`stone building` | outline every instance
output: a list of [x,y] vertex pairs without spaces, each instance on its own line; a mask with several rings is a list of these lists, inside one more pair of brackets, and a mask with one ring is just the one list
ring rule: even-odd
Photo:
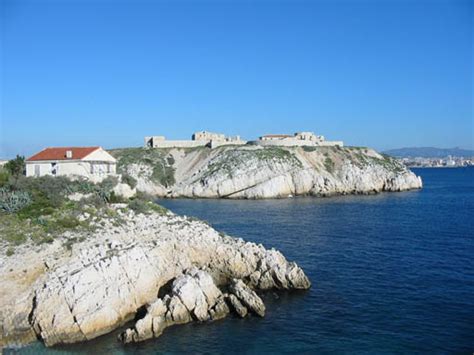
[[190,148],[202,146],[207,146],[213,148],[224,145],[243,145],[248,142],[241,140],[240,136],[230,137],[223,134],[204,131],[194,132],[192,136],[192,140],[166,140],[164,136],[149,136],[145,137],[145,147],[162,148]]
[[259,140],[254,143],[265,146],[339,146],[343,146],[343,141],[326,141],[324,136],[320,136],[316,135],[312,132],[298,132],[293,135],[283,134],[270,134],[259,137]]
[[192,136],[192,140],[195,141],[209,141],[213,140],[218,141],[226,141],[226,137],[224,134],[216,133],[205,131],[198,131],[200,132],[195,132]]
[[116,159],[102,148],[98,147],[63,147],[47,148],[34,155],[26,160],[26,176],[33,176],[37,177],[46,175],[59,176],[78,176],[85,177],[95,182],[103,180],[105,177],[116,174]]

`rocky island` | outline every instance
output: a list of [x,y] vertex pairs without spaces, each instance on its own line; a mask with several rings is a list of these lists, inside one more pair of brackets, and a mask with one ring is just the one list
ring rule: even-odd
[[229,145],[211,149],[207,147],[181,148],[139,148],[117,149],[109,152],[117,159],[117,170],[124,174],[134,178],[138,190],[160,197],[215,198],[238,198],[242,199],[281,198],[301,195],[324,196],[343,194],[368,194],[386,191],[401,191],[422,188],[421,178],[417,176],[396,159],[380,154],[373,149],[362,147],[316,146],[289,146]]

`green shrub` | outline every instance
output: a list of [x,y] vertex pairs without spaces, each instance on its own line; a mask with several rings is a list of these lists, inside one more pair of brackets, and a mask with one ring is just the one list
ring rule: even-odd
[[76,218],[72,216],[65,216],[60,219],[57,220],[56,223],[59,227],[66,229],[70,229],[78,227],[80,224],[79,220]]
[[312,152],[317,150],[317,147],[313,146],[304,146],[302,147],[305,152]]
[[11,247],[9,247],[6,252],[7,257],[8,256],[12,256],[14,253],[14,249]]
[[5,186],[8,182],[10,178],[10,174],[7,170],[2,167],[0,167],[0,187],[1,187]]
[[145,201],[138,199],[134,199],[129,203],[128,207],[136,213],[139,214],[145,214],[149,212],[151,208],[150,205],[151,203],[147,201]]
[[174,184],[175,183],[174,172],[174,168],[169,166],[163,165],[154,165],[153,170],[151,178],[155,181],[166,187],[168,187]]
[[31,194],[34,200],[41,197],[47,199],[52,207],[60,207],[66,197],[71,191],[71,181],[67,178],[63,176],[54,177],[52,176],[44,176],[40,177],[21,177],[16,180],[11,182],[10,187],[14,190],[25,191]]
[[174,165],[175,161],[174,157],[170,155],[170,156],[167,157],[166,160],[169,166],[170,165]]
[[125,173],[123,174],[122,175],[122,182],[129,185],[132,189],[136,187],[137,185],[137,180],[133,177],[130,175],[126,173]]
[[9,213],[13,213],[17,212],[31,204],[32,200],[30,194],[26,192],[22,191],[10,191],[5,188],[0,188],[0,210]]
[[150,208],[154,211],[161,215],[166,215],[169,211],[168,209],[158,204],[154,203],[150,205]]
[[109,197],[109,203],[125,203],[128,201],[125,198],[119,195],[116,195],[115,192],[112,191]]
[[332,173],[334,170],[335,165],[331,158],[330,157],[326,157],[324,163],[326,170],[330,173]]
[[107,201],[106,201],[101,197],[97,194],[94,194],[90,196],[82,199],[79,203],[83,206],[89,205],[93,206],[97,209],[104,207],[106,205]]
[[88,180],[86,179],[77,179],[79,180],[70,181],[69,189],[69,193],[76,193],[74,192],[85,194],[94,193],[96,190],[96,185]]
[[53,205],[50,200],[43,195],[39,194],[33,198],[33,202],[25,207],[18,211],[17,214],[20,219],[37,218],[41,216],[50,215],[54,213],[57,209],[57,206]]
[[108,190],[112,190],[118,183],[118,177],[114,176],[109,176],[104,179],[98,184],[101,188]]
[[25,157],[23,156],[17,155],[16,158],[9,161],[5,164],[5,168],[11,175],[16,177],[24,174],[25,170]]
[[139,191],[138,190],[134,199],[138,199],[140,200],[152,202],[156,201],[157,198],[154,196],[145,192]]

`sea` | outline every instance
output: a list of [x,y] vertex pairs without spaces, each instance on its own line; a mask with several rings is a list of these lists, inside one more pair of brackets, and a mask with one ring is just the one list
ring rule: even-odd
[[322,198],[302,197],[273,200],[162,200],[158,202],[178,214],[194,216],[207,221],[219,231],[280,250],[289,260],[298,262],[312,282],[311,290],[291,292],[272,291],[262,294],[268,310],[264,319],[253,316],[243,319],[232,316],[220,321],[169,327],[160,338],[133,345],[124,346],[117,342],[115,332],[83,344],[47,349],[39,342],[11,352],[43,354],[76,354],[81,353],[104,354],[245,353],[361,353],[376,354],[387,353],[474,354],[474,168],[454,168],[432,169],[412,169],[423,178],[424,186],[421,190],[365,196],[346,196]]

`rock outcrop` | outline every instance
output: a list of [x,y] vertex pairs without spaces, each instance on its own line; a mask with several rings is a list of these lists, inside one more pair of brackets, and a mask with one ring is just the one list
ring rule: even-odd
[[146,309],[146,314],[120,337],[124,342],[137,341],[158,336],[166,327],[191,321],[205,321],[219,319],[234,310],[243,317],[249,310],[263,317],[265,306],[254,290],[274,288],[283,289],[308,289],[311,283],[296,263],[288,262],[279,251],[220,234],[203,222],[170,214],[135,214],[132,210],[116,208],[122,221],[120,225],[104,219],[102,228],[81,237],[71,233],[63,235],[50,244],[20,246],[12,257],[0,257],[0,346],[25,343],[39,338],[48,346],[89,340],[113,330],[131,320]]
[[[260,297],[241,280],[237,280],[233,279],[231,283],[229,288],[231,293],[236,296],[237,300],[245,305],[247,309],[249,309],[259,316],[264,318],[265,312],[265,306],[263,302]],[[240,315],[241,311],[236,312]]]
[[[238,147],[222,147],[214,149],[204,148],[188,150],[184,149],[123,149],[111,152],[118,158],[119,169],[136,178],[138,182],[137,189],[162,197],[239,198],[255,199],[262,198],[277,198],[300,195],[324,196],[338,194],[367,194],[385,191],[403,191],[422,187],[421,179],[395,159],[380,154],[369,148],[343,147],[276,147],[240,146]],[[161,158],[154,160],[149,157],[157,155]],[[133,160],[128,157],[131,152],[135,155]]]
[[[229,293],[222,293],[215,284],[211,276],[205,271],[193,268],[177,278],[173,282],[171,292],[163,298],[159,298],[147,307],[146,315],[137,321],[134,326],[119,335],[119,340],[125,343],[137,342],[160,336],[164,329],[172,325],[187,323],[194,320],[199,321],[217,320],[223,318],[233,310],[241,317],[245,317],[249,313],[243,303],[256,314],[263,317],[265,312],[265,307],[260,297],[241,280],[232,280],[229,289]],[[230,309],[228,304],[232,305]]]

